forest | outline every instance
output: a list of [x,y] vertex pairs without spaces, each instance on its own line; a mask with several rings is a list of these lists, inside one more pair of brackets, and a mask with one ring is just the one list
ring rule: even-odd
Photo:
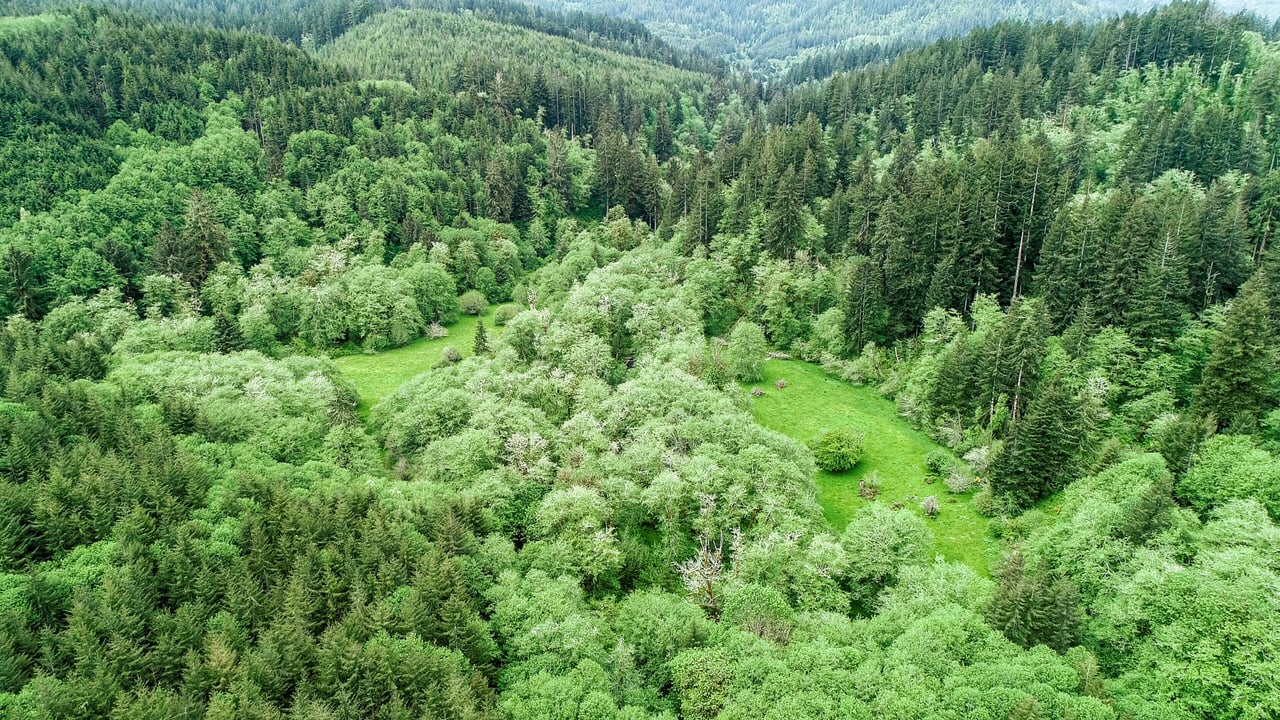
[[[538,9],[494,0],[318,3],[0,2],[0,718],[605,720],[1006,719],[1188,720],[1280,717],[1280,173],[1280,33],[1271,21],[1197,1],[1069,21],[1005,14],[996,22],[909,20],[920,36],[809,59],[771,77],[738,71],[739,50],[709,51],[680,34],[570,8]],[[849,37],[841,25],[819,40],[780,22],[774,59]],[[665,19],[698,12],[745,28],[713,3],[691,3]]]
[[1056,20],[1095,21],[1127,11],[1143,11],[1160,4],[1154,0],[1040,0],[1036,2],[952,0],[939,4],[917,0],[879,0],[798,2],[773,0],[696,0],[674,6],[657,0],[532,0],[533,4],[555,10],[591,11],[642,22],[673,45],[697,47],[713,55],[725,55],[748,67],[763,69],[786,65],[799,58],[872,46],[890,47],[919,44],[942,37],[961,34],[973,28],[1010,20],[1037,21]]

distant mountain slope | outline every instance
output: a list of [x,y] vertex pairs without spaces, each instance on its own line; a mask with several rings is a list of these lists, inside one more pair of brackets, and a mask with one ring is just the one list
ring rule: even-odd
[[836,49],[865,44],[892,44],[903,41],[921,42],[1010,19],[1037,20],[1093,20],[1130,10],[1144,10],[1160,3],[1150,0],[951,0],[941,3],[924,0],[815,0],[809,3],[792,0],[693,0],[673,4],[660,0],[530,0],[540,6],[564,10],[586,10],[639,20],[673,44],[699,47],[715,54],[734,56],[760,66],[815,50]]
[[[718,71],[722,63],[717,59],[666,43],[638,21],[578,10],[554,11],[516,0],[91,0],[88,4],[99,4],[124,8],[146,17],[171,23],[192,24],[244,30],[275,36],[299,44],[325,44],[373,15],[392,9],[423,9],[462,14],[521,27],[583,42],[591,45],[696,70]],[[0,15],[36,13],[86,4],[83,0],[0,0]]]
[[627,97],[636,111],[646,111],[672,99],[678,94],[697,95],[712,82],[709,75],[682,70],[651,60],[627,55],[510,24],[493,22],[462,14],[417,10],[393,10],[370,18],[318,51],[319,57],[336,62],[364,78],[406,81],[416,86],[483,92],[490,101],[531,118],[539,107],[545,108],[551,123],[576,131],[597,120],[589,108],[600,106],[591,99],[619,94]]

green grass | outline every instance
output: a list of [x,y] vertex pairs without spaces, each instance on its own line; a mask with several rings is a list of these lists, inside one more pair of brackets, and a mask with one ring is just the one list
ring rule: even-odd
[[[835,474],[819,470],[816,480],[824,516],[836,531],[842,531],[854,513],[868,502],[858,494],[859,480],[874,472],[878,475],[882,492],[875,503],[903,502],[904,511],[919,513],[919,501],[929,495],[937,495],[943,509],[937,517],[926,520],[934,535],[938,552],[948,559],[964,563],[985,576],[996,544],[989,534],[987,520],[978,514],[969,501],[972,494],[953,496],[942,483],[925,483],[924,455],[940,446],[897,415],[895,405],[870,388],[852,385],[827,373],[818,366],[798,361],[769,360],[764,366],[764,379],[758,383],[742,385],[743,393],[758,386],[766,396],[751,399],[755,419],[762,425],[806,443],[827,430],[849,425],[866,434],[864,459],[851,471]],[[778,379],[787,381],[787,387],[780,390],[774,387]]]
[[482,317],[464,315],[448,327],[449,337],[435,339],[421,338],[401,347],[370,354],[357,354],[335,358],[334,363],[355,385],[361,397],[358,409],[362,417],[367,416],[369,409],[404,383],[436,365],[441,359],[445,347],[453,346],[465,357],[472,356],[476,327],[483,317],[491,348],[502,330],[494,326],[492,320],[493,305]]

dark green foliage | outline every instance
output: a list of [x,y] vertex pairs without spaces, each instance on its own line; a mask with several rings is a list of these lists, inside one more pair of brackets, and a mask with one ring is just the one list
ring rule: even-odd
[[1255,281],[1247,284],[1240,296],[1229,307],[1225,320],[1213,343],[1213,353],[1207,362],[1197,394],[1198,403],[1205,411],[1213,414],[1223,427],[1246,432],[1256,431],[1263,415],[1274,406],[1277,396],[1277,336],[1270,320],[1266,294],[1268,290],[1264,276],[1259,275]]
[[[982,5],[955,3],[939,6],[923,3],[865,3],[853,6],[831,0],[801,4],[764,2],[757,0],[728,4],[714,0],[701,0],[676,6],[648,0],[539,0],[535,4],[550,8],[594,12],[641,21],[658,28],[661,36],[679,47],[695,45],[712,54],[747,58],[755,68],[765,68],[781,60],[808,59],[808,73],[796,73],[801,79],[810,74],[823,76],[816,70],[832,63],[838,67],[855,67],[892,52],[885,49],[961,33],[972,27],[988,25],[1005,18],[1061,20],[1096,20],[1108,14],[1150,6],[1104,0],[1072,4],[1054,1],[1027,8],[1005,1]],[[832,51],[850,49],[846,56]],[[761,27],[769,27],[771,32],[761,33]]]
[[829,431],[810,442],[810,447],[813,452],[815,460],[820,468],[829,472],[844,472],[853,468],[862,458],[865,438],[862,433],[846,428],[842,428]]
[[889,314],[880,291],[872,261],[865,257],[855,257],[846,271],[845,286],[841,302],[844,321],[843,327],[845,346],[848,355],[857,355],[868,342],[883,342]]
[[1047,645],[1061,653],[1078,643],[1082,618],[1078,603],[1078,593],[1068,579],[1051,581],[1041,574],[1028,569],[1022,552],[1016,551],[1006,558],[996,577],[998,584],[993,599],[985,612],[988,622],[1012,641],[1027,648],[1040,644]]
[[1072,479],[1087,437],[1079,399],[1061,378],[1054,377],[1042,383],[1024,418],[1015,425],[1003,451],[992,467],[991,491],[1004,497],[1017,508],[1024,508],[1064,486]]
[[478,322],[477,325],[473,343],[473,354],[481,356],[488,354],[489,348],[487,337],[487,333],[483,322]]

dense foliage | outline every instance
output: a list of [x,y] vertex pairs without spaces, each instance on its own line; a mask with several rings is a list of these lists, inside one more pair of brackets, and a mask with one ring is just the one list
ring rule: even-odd
[[767,68],[770,61],[785,60],[812,52],[880,44],[918,43],[1006,20],[1096,20],[1128,10],[1143,10],[1155,4],[1141,0],[1090,0],[1086,2],[1041,1],[1032,3],[1012,2],[893,2],[888,0],[849,2],[834,0],[806,2],[699,0],[677,5],[651,0],[536,0],[537,5],[560,10],[583,10],[638,20],[675,45],[700,47],[715,55],[730,55]]
[[817,464],[820,468],[829,472],[843,472],[853,468],[861,459],[864,449],[864,438],[861,433],[847,428],[842,428],[829,431],[811,441],[810,446]]
[[[800,87],[736,81],[667,55],[638,25],[521,10],[319,5],[288,26],[254,4],[222,8],[220,27],[267,30],[305,45],[199,24],[213,15],[201,4],[174,4],[170,25],[145,12],[46,6],[46,14],[0,17],[0,552],[0,716],[19,718],[1003,718],[1263,718],[1280,714],[1280,592],[1280,257],[1277,253],[1280,49],[1265,23],[1192,2],[1092,25],[1006,23]],[[782,355],[802,358],[893,398],[901,414],[946,447],[910,460],[943,487],[907,502],[877,501],[875,475],[845,527],[824,520],[814,476],[884,450],[875,437],[837,428],[810,447],[752,421],[752,394],[800,392],[766,371]],[[473,329],[371,409],[331,357],[445,337],[448,325]],[[939,559],[934,539],[963,502],[989,517],[993,572]],[[302,39],[333,21],[319,48]]]

